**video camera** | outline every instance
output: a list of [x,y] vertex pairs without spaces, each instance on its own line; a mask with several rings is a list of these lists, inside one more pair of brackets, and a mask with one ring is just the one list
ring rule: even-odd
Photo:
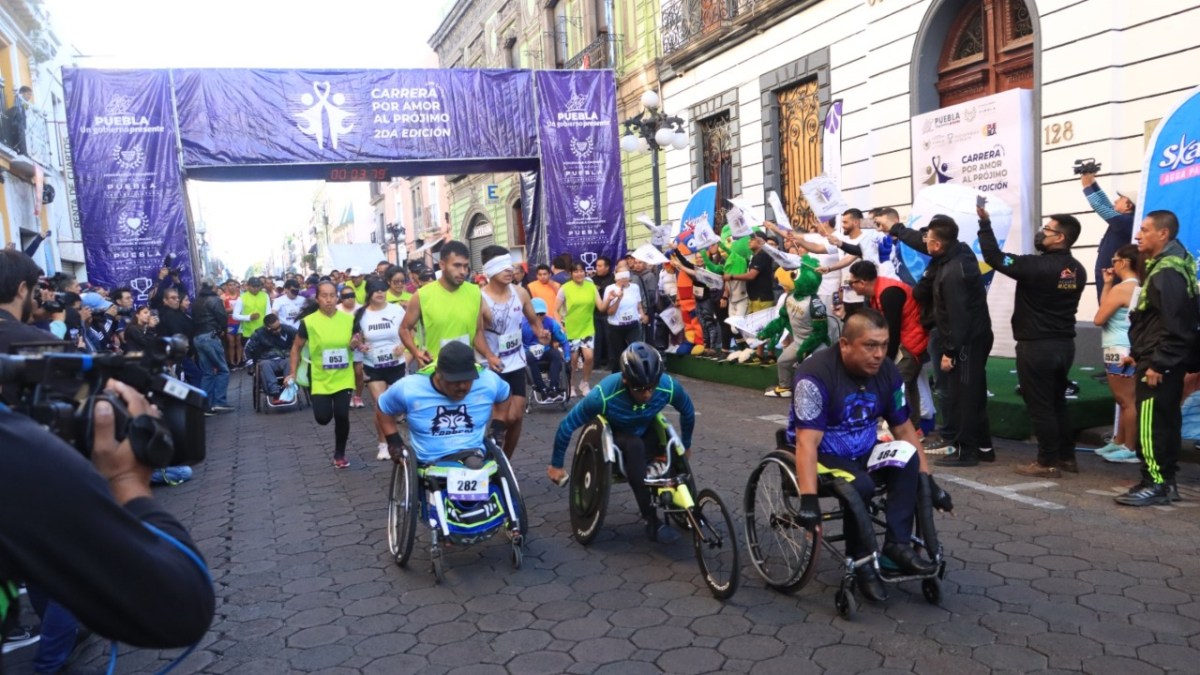
[[[152,468],[197,464],[205,460],[206,450],[204,410],[207,406],[206,393],[168,374],[169,365],[187,353],[188,340],[182,336],[164,337],[142,355],[94,355],[54,352],[63,345],[57,342],[14,345],[15,355],[0,355],[0,386],[13,388],[17,402],[14,409],[34,420],[90,458],[92,452],[94,408],[97,401],[108,401],[113,407],[116,436],[119,441],[129,438],[137,461]],[[160,418],[143,415],[132,418],[120,398],[103,392],[104,383],[110,378],[123,382],[143,394],[162,413]]]
[[1075,160],[1073,168],[1074,175],[1097,174],[1101,171],[1101,165],[1096,162],[1094,158],[1083,159]]

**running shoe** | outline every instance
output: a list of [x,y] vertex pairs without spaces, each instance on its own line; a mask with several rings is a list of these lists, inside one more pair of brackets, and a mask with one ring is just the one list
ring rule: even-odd
[[377,460],[385,461],[390,459],[390,455],[387,442],[380,442],[378,445]]
[[589,393],[591,389],[590,385],[586,382],[581,382],[578,388],[581,397],[585,396]]
[[1122,448],[1102,456],[1107,461],[1117,463],[1139,463],[1140,461],[1136,453],[1128,448]]
[[1093,451],[1095,455],[1103,458],[1112,453],[1122,449],[1127,449],[1123,445],[1112,442],[1110,442],[1099,448],[1097,448]]
[[765,397],[781,398],[792,398],[792,392],[789,388],[776,386],[763,392]]
[[348,468],[350,464],[347,459],[343,457],[344,458],[335,458],[333,461],[333,466],[338,469],[343,469]]
[[37,643],[40,639],[40,630],[36,628],[28,626],[16,626],[7,633],[3,635],[3,642],[2,653],[6,654],[11,652]]
[[356,395],[352,397],[351,406],[353,408],[360,408],[358,409],[364,408],[364,404],[362,398]]

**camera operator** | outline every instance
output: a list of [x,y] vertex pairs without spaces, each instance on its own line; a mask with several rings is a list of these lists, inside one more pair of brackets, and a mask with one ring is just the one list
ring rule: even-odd
[[13,344],[54,341],[58,339],[55,335],[29,324],[37,307],[38,285],[41,271],[33,260],[17,250],[2,250],[0,254],[0,354],[8,354]]
[[[1096,181],[1096,175],[1100,167],[1093,162],[1084,161],[1080,167],[1084,171],[1080,174],[1084,195],[1092,209],[1107,222],[1108,226],[1099,244],[1094,270],[1094,277],[1098,301],[1103,289],[1103,270],[1110,265],[1111,260],[1119,248],[1131,242],[1133,230],[1137,194],[1135,190],[1127,188],[1117,192],[1118,198],[1114,204]],[[1131,177],[1131,181],[1137,177]]]
[[[11,613],[13,584],[23,580],[46,591],[98,634],[136,646],[159,648],[181,647],[197,642],[207,630],[214,613],[214,593],[205,568],[185,528],[153,500],[149,486],[151,469],[136,462],[130,440],[116,442],[114,409],[107,401],[98,401],[95,408],[91,465],[79,452],[30,419],[0,406],[0,535],[0,591],[10,595],[1,606]],[[106,391],[123,399],[131,417],[158,413],[136,389],[111,380]]]

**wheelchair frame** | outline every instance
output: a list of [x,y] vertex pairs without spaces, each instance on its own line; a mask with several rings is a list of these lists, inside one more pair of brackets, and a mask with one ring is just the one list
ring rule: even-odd
[[251,371],[253,408],[256,413],[261,413],[267,410],[285,410],[294,407],[301,409],[312,406],[308,388],[297,384],[297,397],[294,403],[278,406],[271,405],[267,400],[267,395],[261,386],[259,375],[259,367],[260,361],[256,360]]
[[[717,492],[707,488],[696,492],[691,469],[682,442],[675,430],[660,413],[657,423],[668,468],[659,476],[645,479],[656,508],[682,528],[692,533],[694,553],[705,583],[716,598],[725,600],[736,592],[740,579],[740,559],[733,519]],[[569,506],[573,535],[580,544],[587,546],[593,541],[604,521],[612,484],[624,481],[623,456],[613,440],[610,428],[604,416],[598,416],[583,427],[576,445],[570,478]],[[720,555],[727,550],[733,554],[727,573],[715,570],[718,559],[709,561],[709,554]]]
[[[430,531],[430,544],[429,548],[432,570],[438,583],[445,579],[445,544],[460,543],[465,546],[487,541],[503,528],[509,533],[512,566],[518,570],[523,562],[524,545],[528,530],[527,510],[511,465],[501,449],[485,436],[486,457],[496,462],[496,471],[488,478],[499,480],[504,501],[504,522],[478,535],[469,542],[456,542],[450,532],[442,496],[446,477],[436,470],[436,464],[418,466],[415,452],[407,442],[402,448],[400,460],[394,462],[388,497],[387,531],[389,552],[399,567],[406,567],[412,552],[418,515]],[[436,511],[436,519],[427,516],[431,503]]]
[[[921,581],[923,597],[931,604],[939,604],[941,597],[940,581],[945,575],[945,557],[930,516],[927,527],[919,512],[912,543],[929,554],[936,566],[935,572],[925,575],[908,575],[890,571],[881,566],[878,548],[869,555],[856,559],[847,556],[835,545],[847,539],[844,527],[846,512],[854,512],[860,529],[859,536],[877,541],[886,522],[882,515],[886,507],[886,489],[880,485],[869,503],[864,504],[859,494],[847,482],[831,473],[818,474],[818,497],[838,499],[838,507],[828,511],[822,509],[822,524],[814,528],[805,528],[796,521],[800,490],[795,471],[795,454],[791,449],[780,448],[767,454],[753,470],[748,478],[743,507],[747,545],[752,564],[768,585],[789,595],[805,586],[815,574],[821,547],[842,562],[843,572],[835,598],[835,608],[843,618],[850,619],[857,610],[855,570],[869,564],[886,584],[898,584],[909,581]],[[824,524],[835,521],[843,522],[843,531],[834,535],[825,535]],[[774,543],[759,540],[760,527],[770,533]],[[777,491],[767,484],[777,473],[780,480]],[[804,530],[804,534],[797,539],[785,533]],[[759,513],[760,497],[769,513]]]
[[[540,408],[557,406],[562,410],[566,410],[568,404],[572,398],[572,372],[566,359],[564,358],[562,378],[562,385],[565,396],[561,401],[545,401],[539,398],[538,394],[534,388],[534,383],[528,369],[528,364],[526,370],[526,381],[528,390],[526,400],[525,413],[529,414],[535,406]],[[554,346],[550,349],[559,349]]]

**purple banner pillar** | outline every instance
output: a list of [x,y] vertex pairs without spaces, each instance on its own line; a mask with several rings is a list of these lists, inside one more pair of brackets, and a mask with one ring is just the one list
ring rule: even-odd
[[568,252],[591,269],[599,255],[606,255],[615,260],[626,253],[626,236],[614,77],[612,71],[537,71],[536,79],[543,199],[548,252],[551,257]]
[[169,255],[172,266],[180,271],[185,289],[193,289],[187,220],[172,103],[172,90],[169,71],[110,71],[63,68],[69,134],[81,231],[90,282],[106,287],[130,285],[139,304],[144,303]]

